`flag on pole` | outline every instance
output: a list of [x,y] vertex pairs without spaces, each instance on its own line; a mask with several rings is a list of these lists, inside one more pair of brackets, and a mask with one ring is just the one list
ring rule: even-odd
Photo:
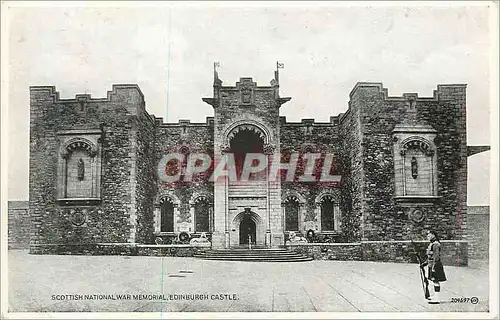
[[284,68],[284,63],[278,62],[277,63],[277,68],[279,69],[280,68]]

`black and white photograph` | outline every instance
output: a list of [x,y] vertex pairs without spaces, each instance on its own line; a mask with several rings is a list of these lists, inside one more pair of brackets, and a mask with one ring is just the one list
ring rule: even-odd
[[441,318],[498,319],[498,1],[402,2],[353,1],[349,2],[115,2],[81,1],[41,2],[2,1],[2,140],[2,318],[286,318]]

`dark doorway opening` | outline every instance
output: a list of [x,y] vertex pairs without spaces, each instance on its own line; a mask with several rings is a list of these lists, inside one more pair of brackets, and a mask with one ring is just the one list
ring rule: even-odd
[[242,244],[248,244],[249,242],[249,235],[251,238],[251,243],[254,244],[256,243],[256,225],[254,221],[247,215],[246,214],[240,223],[239,234],[239,243]]
[[[245,159],[247,153],[253,153],[262,154],[264,153],[263,148],[264,143],[261,137],[255,131],[249,130],[241,130],[231,139],[230,143],[231,151],[234,154],[237,179],[239,182],[241,179],[241,175],[243,170]],[[251,173],[247,180],[251,181],[265,181],[265,170],[260,171],[262,172]],[[258,161],[254,160],[252,166],[258,165]]]
[[163,203],[161,205],[161,221],[160,219],[161,224],[160,231],[163,232],[173,232],[174,230],[174,205],[169,199],[165,199]]

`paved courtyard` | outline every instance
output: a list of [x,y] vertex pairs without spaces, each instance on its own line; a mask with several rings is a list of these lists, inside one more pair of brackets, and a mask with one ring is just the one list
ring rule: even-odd
[[[488,271],[482,268],[460,267],[444,267],[449,280],[442,285],[442,305],[428,305],[423,296],[417,264],[329,261],[316,261],[292,263],[209,261],[192,258],[100,256],[74,256],[30,255],[25,251],[14,251],[8,252],[9,276],[9,312],[38,311],[56,312],[60,311],[181,312],[248,312],[257,311],[268,312],[277,311],[316,312],[330,311],[347,312],[380,311],[389,312],[406,311],[429,312],[454,311],[488,311]],[[163,294],[166,300],[139,300],[118,298],[118,294],[131,295],[145,294],[150,296]],[[86,296],[101,295],[101,299],[59,300],[60,295]],[[452,303],[450,298],[467,298],[478,297],[477,305],[470,302]],[[196,301],[179,295],[197,295]]]

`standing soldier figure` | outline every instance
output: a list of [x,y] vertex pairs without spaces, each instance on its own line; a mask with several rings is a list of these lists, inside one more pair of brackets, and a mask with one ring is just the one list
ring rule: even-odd
[[427,232],[427,238],[430,242],[428,247],[426,251],[427,256],[427,260],[422,263],[422,267],[428,265],[428,279],[433,282],[433,290],[430,290],[431,292],[428,303],[431,304],[440,304],[440,282],[443,282],[447,280],[445,275],[443,266],[441,260],[441,245],[438,237],[435,232],[431,230]]

